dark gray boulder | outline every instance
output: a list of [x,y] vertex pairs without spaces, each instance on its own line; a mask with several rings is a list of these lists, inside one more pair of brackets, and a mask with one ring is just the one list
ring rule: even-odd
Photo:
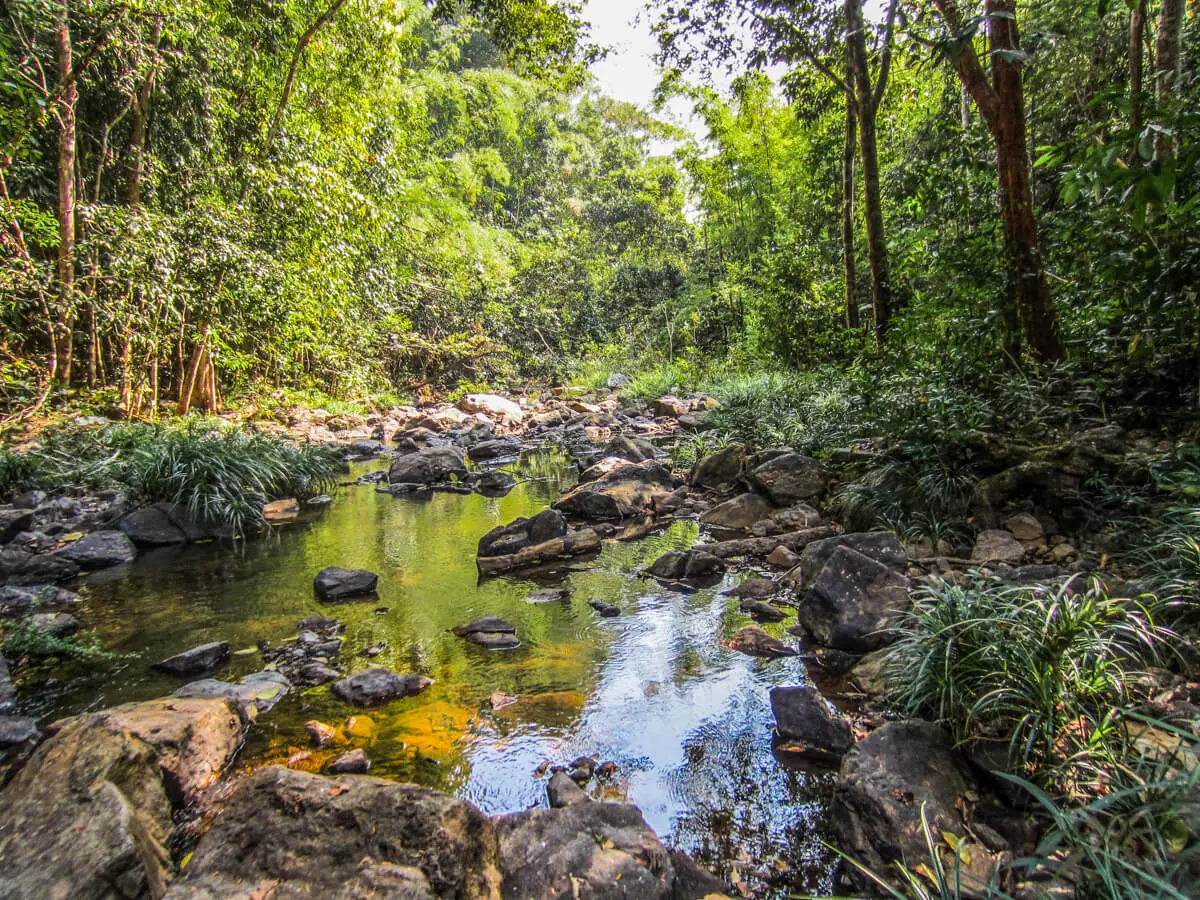
[[154,664],[152,669],[174,675],[185,676],[200,674],[213,670],[229,658],[229,643],[225,641],[209,643],[195,647]]
[[758,465],[749,474],[750,480],[770,497],[771,501],[778,506],[787,506],[800,501],[806,501],[820,496],[826,489],[830,476],[818,460],[792,452],[786,452]]
[[388,474],[389,481],[393,484],[412,484],[425,486],[465,479],[468,473],[462,451],[455,447],[447,446],[425,447],[415,453],[402,456],[393,461]]
[[798,621],[817,642],[829,647],[858,652],[874,651],[891,641],[886,629],[909,605],[909,580],[897,571],[849,547],[839,547],[833,552],[799,605]]
[[567,492],[551,505],[567,516],[588,521],[619,519],[653,512],[657,501],[664,500],[674,492],[676,486],[667,468],[659,463],[645,462],[620,465],[593,479]]
[[347,449],[350,454],[357,457],[373,457],[382,453],[386,450],[386,446],[381,440],[367,439],[360,439],[352,442]]
[[473,632],[465,636],[466,641],[489,650],[506,650],[515,649],[521,645],[520,639],[514,633],[498,632]]
[[182,529],[178,526],[164,506],[156,505],[135,510],[122,517],[117,526],[124,533],[138,546],[154,547],[186,543],[188,538]]
[[516,629],[515,625],[499,617],[492,615],[485,615],[452,629],[452,633],[459,637],[465,637],[475,633],[515,633]]
[[553,774],[547,784],[547,797],[550,807],[556,809],[579,803],[589,802],[590,798],[580,785],[575,782],[566,771],[560,771]]
[[136,548],[128,536],[121,531],[94,531],[58,551],[57,555],[74,563],[85,570],[108,568],[130,562],[136,557]]
[[517,480],[511,475],[505,472],[497,471],[482,473],[474,483],[474,487],[477,492],[486,496],[495,497],[501,497],[507,495],[517,484]]
[[9,546],[0,549],[0,584],[24,586],[49,584],[64,581],[77,576],[80,571],[80,567],[67,558],[53,554],[35,554]]
[[240,782],[202,838],[185,870],[166,894],[166,900],[242,900],[269,895],[282,898],[318,897],[330,900],[470,898],[496,897],[500,881],[497,842],[493,824],[473,805],[427,788],[359,775],[325,777],[271,765]]
[[7,544],[21,532],[31,530],[34,520],[34,514],[32,510],[26,509],[0,509],[0,544]]
[[320,601],[332,603],[357,598],[369,598],[374,596],[378,582],[378,575],[367,570],[329,567],[320,571],[314,580],[314,589]]
[[720,575],[728,568],[724,560],[697,548],[686,551],[670,551],[657,559],[647,570],[648,574],[665,580],[674,581],[702,579]]
[[480,539],[477,556],[483,557],[506,556],[555,538],[563,537],[567,534],[568,528],[566,520],[562,513],[555,510],[546,510],[529,518],[519,518],[508,524],[494,528]]
[[481,441],[470,447],[468,454],[472,460],[482,461],[519,456],[521,448],[520,442],[517,438],[509,436],[504,438]]
[[653,444],[646,440],[625,435],[617,435],[604,447],[603,456],[622,458],[636,463],[655,459],[658,455]]
[[772,622],[781,621],[788,616],[784,611],[764,601],[749,598],[742,600],[739,607],[741,612],[747,613],[756,619],[763,621]]
[[770,693],[772,710],[775,717],[777,734],[786,741],[799,743],[805,749],[821,753],[840,756],[848,751],[854,744],[853,732],[849,723],[832,712],[823,696],[813,687],[806,686],[774,687]]
[[394,700],[419,694],[433,684],[433,680],[421,675],[411,674],[400,674],[383,668],[375,667],[333,683],[331,690],[335,696],[350,704],[366,707],[383,705]]
[[700,521],[705,524],[731,530],[747,530],[754,524],[770,517],[774,511],[774,505],[760,494],[747,492],[717,505],[701,515]]
[[37,719],[31,717],[13,716],[2,713],[2,703],[0,703],[0,750],[6,749],[34,742],[41,737]]
[[78,593],[51,585],[36,585],[25,587],[13,585],[0,586],[0,618],[17,618],[34,613],[66,610],[77,606],[82,602]]
[[855,551],[897,571],[902,571],[908,559],[903,546],[895,534],[889,531],[875,531],[840,535],[810,543],[802,552],[800,564],[800,584],[804,587],[810,586],[836,550],[844,547]]
[[697,462],[690,473],[689,484],[694,488],[719,488],[736,483],[742,474],[746,463],[746,448],[740,444],[732,444]]

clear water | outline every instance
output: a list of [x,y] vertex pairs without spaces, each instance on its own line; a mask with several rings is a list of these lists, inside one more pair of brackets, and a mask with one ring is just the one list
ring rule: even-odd
[[[545,779],[534,775],[545,759],[557,764],[590,754],[617,763],[619,775],[597,790],[599,796],[628,797],[665,840],[767,895],[830,891],[833,857],[821,842],[823,816],[833,776],[828,771],[804,769],[771,750],[770,686],[805,682],[807,675],[800,659],[758,660],[727,650],[719,642],[750,621],[722,591],[742,576],[691,594],[673,592],[634,574],[664,551],[693,545],[698,527],[688,520],[638,542],[606,545],[600,556],[543,576],[478,579],[474,559],[479,537],[496,525],[541,511],[572,478],[565,457],[537,453],[511,469],[524,481],[504,499],[448,494],[394,498],[369,486],[343,485],[329,507],[266,537],[233,547],[210,544],[145,553],[134,565],[90,576],[82,618],[108,650],[135,656],[109,663],[49,672],[22,685],[25,711],[54,717],[170,693],[181,681],[149,670],[150,663],[209,640],[228,640],[237,653],[216,677],[231,679],[263,667],[255,645],[262,638],[276,645],[296,635],[298,620],[311,613],[331,614],[346,624],[343,660],[348,672],[379,665],[436,679],[426,693],[365,712],[346,706],[322,686],[293,694],[253,725],[237,765],[247,768],[285,761],[314,771],[351,746],[366,747],[374,773],[454,792],[492,815],[545,803]],[[331,564],[379,573],[379,600],[330,606],[316,601],[311,579]],[[488,612],[515,623],[523,646],[504,653],[484,650],[449,634],[452,627]],[[329,749],[311,749],[303,723],[314,718],[339,727],[357,714],[357,735]],[[545,586],[567,588],[569,599],[534,604],[524,598]],[[618,605],[621,617],[602,619],[586,603],[594,598]],[[496,712],[490,700],[497,690],[517,700]],[[381,641],[388,647],[372,660],[357,654]]]

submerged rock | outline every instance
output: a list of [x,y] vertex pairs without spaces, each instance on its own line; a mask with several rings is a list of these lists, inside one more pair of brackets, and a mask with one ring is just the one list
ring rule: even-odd
[[28,586],[49,584],[67,580],[78,575],[81,568],[69,559],[55,554],[35,554],[9,546],[0,549],[0,585]]
[[219,641],[198,646],[153,664],[152,669],[175,675],[192,675],[199,674],[212,670],[228,659],[230,646],[227,641]]
[[174,692],[173,696],[181,698],[221,698],[235,702],[244,718],[252,720],[261,712],[268,711],[291,691],[291,682],[279,672],[263,671],[244,676],[238,683],[225,682],[214,679],[203,679],[185,684]]
[[506,472],[495,471],[482,474],[474,483],[475,490],[479,493],[491,497],[501,497],[507,495],[517,484],[516,478]]
[[588,601],[588,605],[601,616],[607,618],[620,616],[621,610],[619,607],[597,600]]
[[378,582],[378,575],[367,570],[336,567],[329,567],[320,571],[314,580],[314,589],[319,599],[325,602],[336,602],[356,598],[369,598],[374,596]]
[[771,604],[755,599],[743,599],[739,607],[741,611],[763,621],[774,622],[782,621],[786,617],[786,613]]
[[771,707],[776,721],[776,731],[781,738],[800,743],[805,749],[839,756],[847,752],[854,744],[853,732],[849,723],[831,712],[825,699],[815,688],[807,686],[775,687],[770,692]]
[[476,633],[515,633],[516,629],[515,625],[499,617],[492,615],[485,615],[452,629],[454,635],[460,637],[466,637]]
[[136,557],[136,548],[128,536],[122,531],[94,531],[58,551],[57,555],[70,561],[85,569],[96,569],[107,568],[130,562]]
[[341,755],[330,764],[329,771],[334,774],[364,774],[369,770],[371,763],[363,749],[359,748]]
[[255,773],[239,784],[199,843],[185,871],[166,895],[167,900],[249,900],[252,896],[319,897],[340,900],[385,897],[427,900],[442,897],[497,898],[500,884],[497,841],[491,821],[472,805],[426,788],[356,774],[332,778],[270,766]]
[[794,648],[773,637],[757,626],[744,626],[736,632],[725,645],[730,649],[750,655],[771,658],[797,655],[798,651]]
[[377,666],[334,683],[331,689],[335,696],[350,704],[369,707],[382,705],[397,699],[414,696],[422,692],[434,683],[432,679],[416,674],[400,674]]
[[393,484],[405,484],[425,486],[465,479],[468,475],[462,450],[449,446],[435,446],[424,448],[415,453],[399,457],[393,461],[388,473],[388,480]]
[[511,555],[529,547],[566,535],[568,530],[567,523],[562,513],[555,510],[546,510],[529,518],[519,518],[506,525],[498,526],[487,533],[480,539],[477,556],[482,557],[491,557]]

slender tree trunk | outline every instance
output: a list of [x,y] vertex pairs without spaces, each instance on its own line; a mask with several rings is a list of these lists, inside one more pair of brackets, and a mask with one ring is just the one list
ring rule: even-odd
[[[1181,32],[1186,0],[1161,0],[1156,42],[1155,65],[1155,99],[1161,115],[1174,96],[1176,82],[1181,70]],[[1160,164],[1175,158],[1175,142],[1172,137],[1159,131],[1155,137],[1154,160]]]
[[842,161],[843,190],[842,205],[842,223],[843,257],[845,284],[845,321],[847,329],[858,329],[859,319],[857,293],[857,276],[855,250],[855,217],[854,210],[855,188],[855,162],[857,131],[857,118],[854,96],[850,91],[846,91],[846,125]]
[[1144,60],[1144,35],[1147,12],[1147,0],[1137,0],[1130,13],[1129,40],[1129,68],[1130,128],[1136,134],[1142,130],[1142,108],[1141,97],[1143,90]]
[[69,18],[69,0],[62,0],[56,31],[56,58],[59,81],[65,86],[57,110],[60,123],[58,155],[58,219],[60,231],[60,241],[57,253],[58,308],[54,329],[54,366],[58,379],[68,385],[71,377],[74,319],[74,281],[76,162],[76,126],[77,84],[72,72],[72,47]]
[[158,66],[157,53],[161,42],[163,23],[163,17],[157,16],[154,21],[152,40],[152,53],[154,57],[151,62],[149,71],[132,101],[132,122],[130,152],[132,164],[127,194],[127,206],[140,206],[141,186],[144,169],[144,155],[152,94]]

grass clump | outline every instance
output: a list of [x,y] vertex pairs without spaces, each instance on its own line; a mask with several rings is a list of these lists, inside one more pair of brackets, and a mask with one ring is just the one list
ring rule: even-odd
[[16,470],[18,475],[3,486],[5,490],[43,488],[58,491],[121,489],[136,503],[168,502],[179,507],[196,522],[223,524],[239,535],[262,522],[261,508],[266,502],[284,497],[307,497],[331,486],[342,462],[336,448],[292,443],[252,432],[227,428],[213,421],[196,419],[180,425],[138,423],[118,424],[90,430],[63,430],[46,435],[40,447],[20,456],[19,466],[0,461],[1,471]]
[[13,623],[5,629],[3,641],[4,656],[13,660],[41,660],[50,658],[69,659],[84,662],[97,662],[118,659],[120,655],[104,650],[96,636],[82,637],[75,635],[59,635],[34,627],[30,622]]

